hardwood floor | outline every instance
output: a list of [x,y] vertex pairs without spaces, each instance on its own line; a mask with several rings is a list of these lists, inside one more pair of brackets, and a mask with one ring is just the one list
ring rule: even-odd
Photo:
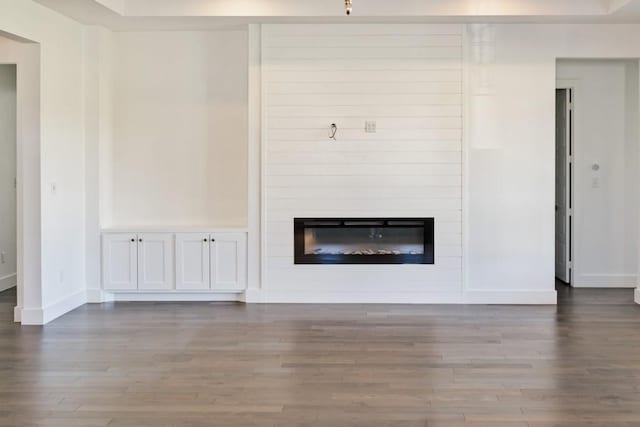
[[84,306],[44,327],[20,327],[10,322],[15,295],[11,290],[0,295],[0,425],[7,426],[339,426],[446,426],[527,427],[560,426],[640,427],[640,307],[633,304],[631,290],[561,290],[559,307],[539,306],[260,305],[193,303],[125,303]]

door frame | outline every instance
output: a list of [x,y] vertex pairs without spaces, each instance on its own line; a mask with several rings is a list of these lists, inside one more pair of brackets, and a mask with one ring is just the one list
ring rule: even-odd
[[567,128],[566,126],[568,148],[569,154],[566,158],[567,182],[567,189],[568,195],[567,199],[568,203],[568,225],[567,229],[568,233],[565,251],[568,255],[568,285],[573,286],[574,273],[576,264],[575,255],[575,232],[575,177],[576,139],[575,117],[576,115],[576,95],[579,82],[576,80],[558,79],[556,83],[556,90],[567,90],[569,97],[569,106],[567,118]]
[[17,132],[16,144],[17,250],[17,301],[14,311],[14,321],[24,324],[40,325],[46,323],[42,306],[42,283],[41,188],[40,81],[40,45],[36,42],[0,30],[0,64],[16,64]]

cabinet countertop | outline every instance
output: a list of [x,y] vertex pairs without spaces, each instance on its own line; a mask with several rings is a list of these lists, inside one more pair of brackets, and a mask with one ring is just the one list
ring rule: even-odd
[[171,233],[195,233],[212,232],[225,233],[223,232],[245,233],[248,231],[248,227],[230,226],[221,226],[203,225],[201,226],[124,226],[108,227],[101,229],[102,233]]

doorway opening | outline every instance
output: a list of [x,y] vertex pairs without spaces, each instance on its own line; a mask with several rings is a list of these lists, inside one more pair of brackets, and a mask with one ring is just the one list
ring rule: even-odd
[[13,314],[13,308],[17,302],[17,161],[17,68],[15,64],[0,64],[0,312],[10,318]]
[[555,273],[558,281],[576,288],[635,288],[637,284],[639,260],[638,252],[640,229],[640,213],[638,208],[640,200],[640,84],[638,59],[569,59],[557,61],[555,160]]
[[573,88],[561,88],[556,90],[556,169],[555,230],[555,269],[556,279],[566,284],[572,284],[572,261],[573,202],[572,195],[573,173],[573,139],[574,135],[573,128]]

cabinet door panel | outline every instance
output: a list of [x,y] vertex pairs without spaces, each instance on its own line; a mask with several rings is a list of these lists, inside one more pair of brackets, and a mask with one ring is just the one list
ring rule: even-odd
[[206,290],[210,288],[210,252],[209,235],[205,233],[185,233],[176,235],[176,289],[187,290]]
[[102,235],[102,262],[103,288],[107,290],[137,290],[137,238],[136,234],[122,233],[115,233]]
[[212,235],[211,250],[211,287],[215,290],[244,290],[246,286],[246,235],[237,233],[221,233]]
[[169,233],[146,233],[138,235],[138,288],[141,290],[170,290],[174,288],[173,267],[173,235]]

